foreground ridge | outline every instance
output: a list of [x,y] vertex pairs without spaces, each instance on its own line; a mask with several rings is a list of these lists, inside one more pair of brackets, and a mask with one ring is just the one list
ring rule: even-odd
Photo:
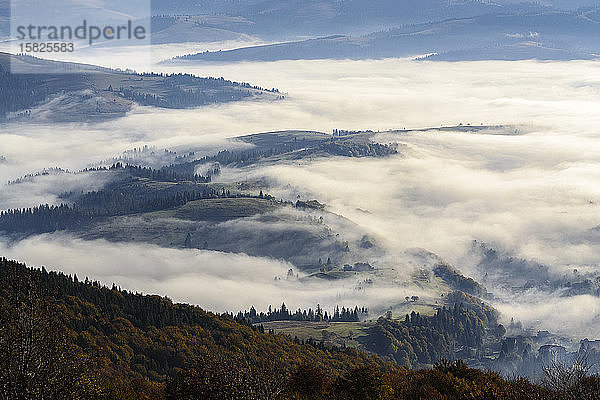
[[424,398],[529,399],[567,398],[569,389],[583,393],[598,393],[600,379],[582,376],[561,388],[556,385],[563,376],[554,370],[554,391],[524,379],[503,380],[498,374],[467,368],[463,362],[440,361],[430,370],[410,371],[353,349],[328,348],[314,340],[301,345],[286,336],[263,332],[260,328],[238,322],[227,315],[213,314],[195,306],[174,303],[168,298],[131,292],[84,279],[44,269],[33,269],[15,261],[0,258],[0,277],[4,283],[0,293],[0,337],[2,398],[111,399],[145,398],[152,399],[400,399]]

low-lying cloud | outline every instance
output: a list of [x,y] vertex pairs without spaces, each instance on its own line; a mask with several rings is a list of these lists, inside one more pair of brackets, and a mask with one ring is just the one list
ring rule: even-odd
[[408,295],[426,295],[417,287],[398,288],[383,284],[373,286],[365,290],[358,290],[356,279],[332,281],[312,280],[305,282],[285,279],[288,270],[294,266],[285,262],[261,257],[202,250],[182,249],[168,249],[153,245],[134,243],[113,243],[102,240],[87,241],[68,235],[57,233],[36,236],[11,244],[0,242],[0,254],[9,258],[16,258],[32,266],[62,271],[68,274],[76,274],[81,281],[87,277],[110,286],[114,283],[125,289],[147,293],[165,295],[176,301],[200,305],[206,309],[219,312],[244,310],[253,305],[260,310],[266,310],[268,305],[279,306],[283,301],[290,309],[314,307],[319,303],[328,310],[336,306],[366,306],[380,312],[390,304],[400,302]]
[[[145,145],[178,150],[224,145],[228,137],[251,133],[287,129],[363,129],[416,128],[459,124],[511,124],[510,135],[427,132],[379,136],[381,142],[396,141],[408,145],[402,156],[380,159],[336,158],[246,170],[243,176],[266,176],[274,184],[273,195],[315,197],[381,239],[393,255],[411,247],[424,247],[452,262],[465,273],[476,277],[478,272],[462,260],[475,238],[515,255],[543,263],[558,274],[573,268],[589,271],[598,270],[600,247],[595,227],[600,226],[600,140],[600,78],[600,66],[593,62],[500,62],[496,61],[449,63],[419,62],[403,59],[355,61],[285,61],[270,63],[205,64],[158,67],[164,72],[182,71],[244,81],[288,92],[283,102],[241,102],[189,110],[157,110],[140,106],[123,119],[92,125],[8,125],[3,127],[0,152],[8,161],[0,165],[1,181],[54,165],[74,169],[120,154],[125,149]],[[253,295],[227,306],[267,303],[282,293],[271,280],[273,269],[287,268],[273,261],[239,258],[235,263],[253,265],[256,271],[267,271],[259,283],[235,281],[247,277],[234,271],[223,285],[229,290],[251,286]],[[202,297],[192,297],[195,282],[185,279],[187,271],[172,267],[169,283],[159,285],[149,277],[147,289],[203,302],[207,308],[222,306],[224,294],[208,287]],[[539,295],[513,307],[497,304],[503,312],[527,320],[527,313],[544,315],[549,300],[557,305],[586,304],[595,300],[584,297],[557,300]],[[151,277],[165,266],[150,262],[132,278],[115,276],[123,287],[138,288],[144,273]],[[597,326],[594,319],[581,314],[581,325],[548,316],[541,319],[539,326],[556,330],[567,322],[576,327]],[[34,263],[63,265],[63,247],[46,246]],[[12,256],[27,260],[42,244],[30,241],[11,249]],[[185,258],[201,260],[204,256],[186,250],[173,257],[173,265]],[[312,305],[312,288],[298,294],[297,304]],[[505,298],[506,304],[516,304],[516,298]],[[83,263],[71,263],[74,272]],[[107,265],[99,263],[95,268],[99,272]],[[236,172],[227,171],[231,179]]]
[[35,207],[41,204],[57,205],[70,202],[63,196],[72,193],[86,192],[100,189],[111,180],[111,175],[94,171],[74,173],[61,170],[45,170],[37,174],[25,177],[4,186],[0,194],[0,210]]

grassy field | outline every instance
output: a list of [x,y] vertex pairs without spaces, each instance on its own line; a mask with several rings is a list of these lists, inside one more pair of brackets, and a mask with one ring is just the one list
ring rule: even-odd
[[247,217],[268,212],[274,210],[280,206],[276,201],[256,198],[218,198],[216,199],[204,199],[191,202],[177,208],[128,216],[115,217],[104,223],[98,224],[81,236],[91,239],[103,237],[115,241],[134,241],[150,243],[170,247],[181,247],[185,245],[186,236],[189,232],[198,229],[198,222],[202,226],[239,218]]
[[204,199],[190,202],[176,209],[166,210],[145,214],[146,217],[155,218],[176,218],[197,221],[224,221],[237,218],[247,217],[275,210],[280,205],[277,202],[259,198],[217,198],[215,199]]
[[357,348],[361,346],[359,338],[367,336],[367,331],[375,322],[316,322],[294,321],[276,321],[263,323],[265,330],[271,329],[278,333],[282,333],[302,340],[306,340],[312,338],[319,341],[322,340],[327,344],[332,345],[352,347]]
[[258,147],[265,147],[280,146],[285,144],[300,143],[307,146],[312,146],[317,144],[324,140],[331,138],[331,136],[323,132],[290,130],[288,131],[284,131],[261,133],[243,136],[236,138],[245,142],[253,144]]
[[[376,322],[380,315],[373,315],[363,322],[315,322],[293,321],[276,321],[263,323],[265,330],[271,329],[278,333],[282,333],[292,337],[296,337],[301,340],[312,338],[330,345],[342,346],[358,348],[362,346],[360,338],[368,336],[368,331]],[[389,304],[393,319],[402,319],[413,311],[425,315],[434,315],[437,309],[445,304],[444,298],[451,290],[442,280],[436,277],[432,277],[427,281],[418,281],[408,282],[398,287],[421,289],[427,290],[430,295],[426,296],[421,296],[415,301],[408,301],[400,300],[395,304]],[[393,271],[377,271],[390,279]],[[365,276],[372,275],[369,273],[361,273]]]

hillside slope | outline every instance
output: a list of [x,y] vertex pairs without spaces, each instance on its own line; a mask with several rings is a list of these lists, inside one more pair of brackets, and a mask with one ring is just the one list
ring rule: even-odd
[[407,371],[355,350],[328,348],[313,341],[302,344],[283,335],[263,333],[263,329],[237,322],[228,316],[219,316],[193,306],[172,303],[170,299],[103,287],[98,283],[40,269],[30,269],[20,263],[0,257],[0,277],[4,283],[0,291],[0,394],[4,399],[46,398],[59,400],[90,399],[206,400],[235,399],[243,400],[326,399],[338,400],[465,399],[503,399],[510,400],[543,399],[597,398],[600,380],[581,374],[567,379],[559,373],[547,384],[558,385],[556,390],[545,389],[524,379],[503,380],[498,374],[466,368],[465,363],[441,361],[428,371]]
[[90,380],[99,374],[111,383],[100,389],[113,399],[128,398],[135,385],[145,398],[154,398],[151,393],[178,370],[193,364],[198,358],[214,355],[222,357],[242,357],[251,362],[259,363],[268,361],[285,369],[303,361],[311,360],[317,365],[340,372],[354,366],[374,363],[382,365],[381,361],[354,350],[325,349],[316,345],[302,345],[283,335],[262,333],[260,329],[239,323],[226,315],[220,316],[190,305],[174,304],[167,298],[130,292],[114,287],[110,289],[87,279],[81,281],[75,276],[67,276],[60,273],[31,269],[20,263],[0,258],[0,278],[5,283],[0,291],[0,320],[4,322],[0,332],[0,351],[13,344],[10,334],[11,329],[21,331],[25,322],[15,316],[27,309],[30,314],[24,318],[29,322],[44,318],[52,319],[54,326],[34,332],[32,340],[42,340],[48,336],[60,336],[53,328],[66,332],[64,345],[74,357],[86,357],[88,364],[84,368]]
[[[140,74],[87,65],[43,60],[26,56],[13,56],[0,52],[0,121],[20,119],[25,120],[63,122],[86,122],[120,117],[130,110],[135,104],[165,108],[189,108],[212,104],[254,99],[278,99],[282,97],[275,91],[270,91],[244,83],[231,82],[221,78],[201,78],[187,74]],[[11,66],[27,73],[11,74]]]

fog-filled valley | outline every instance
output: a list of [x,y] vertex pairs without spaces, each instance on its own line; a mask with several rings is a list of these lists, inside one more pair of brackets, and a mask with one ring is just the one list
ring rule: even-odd
[[[227,376],[226,382],[211,385],[241,390],[235,384],[276,386],[274,399],[428,398],[424,388],[417,394],[394,395],[409,386],[392,381],[395,373],[429,371],[458,376],[471,367],[523,397],[501,399],[548,398],[548,393],[562,393],[558,383],[551,386],[551,367],[580,371],[585,379],[600,372],[600,75],[596,35],[600,14],[594,1],[154,1],[151,11],[141,2],[99,1],[90,18],[108,14],[111,22],[132,19],[153,28],[149,43],[112,43],[109,39],[71,52],[34,57],[14,51],[14,40],[0,38],[0,352],[13,323],[18,334],[19,306],[56,307],[47,319],[63,318],[68,347],[85,359],[109,366],[104,379],[114,377],[134,393],[138,384],[149,399],[253,398],[252,395],[208,394],[188,388]],[[387,396],[343,396],[353,378],[346,375],[369,364],[386,382]],[[317,372],[329,373],[320,395],[305,394],[293,381]],[[509,388],[527,386],[516,377],[530,378],[538,398]],[[78,3],[50,4],[56,10],[72,10]],[[232,362],[242,375],[226,375]]]
[[[593,334],[598,325],[598,299],[593,292],[565,294],[560,281],[595,281],[597,272],[597,177],[597,127],[593,111],[598,107],[598,82],[590,81],[598,66],[587,62],[524,62],[436,63],[393,59],[377,61],[305,61],[259,64],[188,66],[188,71],[203,77],[216,70],[228,78],[281,88],[288,96],[283,102],[245,102],[188,110],[159,110],[139,106],[122,119],[98,124],[6,124],[3,129],[1,174],[4,183],[55,166],[72,172],[105,163],[128,149],[151,146],[155,153],[196,151],[195,158],[224,149],[244,148],[244,144],[228,142],[228,138],[244,134],[294,128],[330,132],[334,129],[383,131],[373,136],[374,142],[400,144],[398,154],[383,158],[317,157],[224,168],[214,182],[258,181],[274,198],[286,200],[315,199],[356,226],[353,233],[344,225],[336,233],[353,236],[368,235],[375,237],[383,252],[363,261],[395,269],[408,280],[415,267],[406,262],[406,249],[420,248],[431,251],[466,275],[480,281],[494,296],[492,302],[507,320],[514,317],[534,329],[546,329],[579,338]],[[19,242],[7,241],[4,253],[39,265],[52,263],[51,254],[61,255],[56,267],[72,273],[80,271],[109,284],[117,280],[133,289],[159,293],[203,305],[212,297],[211,308],[222,312],[249,302],[227,300],[221,305],[215,296],[206,295],[192,280],[184,279],[178,284],[190,287],[170,291],[168,282],[198,273],[209,287],[217,277],[198,268],[154,277],[152,269],[160,269],[161,247],[153,247],[157,259],[142,270],[129,266],[128,260],[114,261],[126,282],[100,267],[86,270],[87,242],[75,241],[67,245],[74,253],[65,258],[63,237],[47,235]],[[60,204],[60,193],[98,190],[111,179],[97,172],[78,174],[51,170],[46,174],[2,186],[2,209],[29,207],[45,203]],[[376,290],[352,297],[353,290],[324,281],[322,299],[319,291],[301,286],[286,295],[259,290],[250,303],[263,307],[284,301],[293,307],[308,307],[306,296],[324,304],[335,304],[335,296],[350,297],[353,303],[382,307],[385,302]],[[277,287],[272,268],[284,269],[288,266],[259,258],[249,263],[242,279],[258,287]],[[524,259],[505,270],[501,260],[493,273],[480,264],[480,256],[475,240],[511,258]],[[93,247],[101,254],[146,252],[146,248],[101,242]],[[557,313],[546,305],[549,296],[559,296],[567,312]],[[390,129],[430,128],[463,124],[457,129],[386,132]],[[163,250],[210,260],[212,254],[187,250]],[[527,273],[540,264],[548,272],[542,277]],[[473,133],[468,127],[483,124],[490,127]],[[148,161],[148,165],[171,164],[168,159]],[[31,241],[45,244],[37,251],[30,250]],[[400,290],[396,301],[404,300],[405,290]],[[213,255],[226,261],[227,253]],[[234,273],[230,281],[241,281]],[[542,280],[557,283],[544,286]]]

